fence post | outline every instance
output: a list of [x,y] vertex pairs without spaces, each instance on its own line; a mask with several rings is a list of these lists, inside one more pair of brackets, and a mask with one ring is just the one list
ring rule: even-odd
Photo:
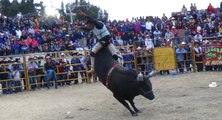
[[136,49],[136,46],[134,42],[133,47],[133,51],[134,63],[135,70],[138,71],[137,64]]
[[196,62],[195,58],[194,47],[194,41],[192,39],[191,44],[192,59],[193,71],[196,72],[196,63],[194,62]]
[[25,81],[26,85],[24,86],[26,86],[26,90],[30,91],[30,85],[28,76],[28,72],[26,60],[26,55],[23,55],[23,61],[24,71]]
[[[88,73],[86,72],[87,81],[85,82],[90,83],[91,83],[91,79]],[[86,49],[84,49],[84,53],[85,59],[88,57],[88,53]],[[86,71],[90,70],[89,69],[87,63],[86,65],[86,61],[84,64],[85,64]]]

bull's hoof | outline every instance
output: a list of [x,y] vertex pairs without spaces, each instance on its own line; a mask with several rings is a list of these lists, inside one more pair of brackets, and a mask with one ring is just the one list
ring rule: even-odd
[[142,113],[142,111],[141,110],[137,110],[136,113]]
[[136,113],[132,113],[132,116],[138,116],[138,114]]

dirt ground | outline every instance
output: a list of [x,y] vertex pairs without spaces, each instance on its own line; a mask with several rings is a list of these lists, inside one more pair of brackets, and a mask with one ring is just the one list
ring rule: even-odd
[[[125,108],[112,97],[112,93],[99,82],[91,84],[85,84],[73,85],[66,87],[61,87],[57,90],[53,88],[49,90],[43,89],[30,92],[26,92],[10,95],[0,95],[0,120],[221,120],[222,116],[222,78],[221,72],[204,72],[200,73],[189,73],[177,75],[172,75],[156,76],[152,78],[153,88],[156,98],[152,101],[150,101],[141,96],[136,97],[135,102],[138,108],[142,110],[138,117],[132,117],[128,110]],[[220,86],[213,88],[209,88],[208,85],[214,80]]]

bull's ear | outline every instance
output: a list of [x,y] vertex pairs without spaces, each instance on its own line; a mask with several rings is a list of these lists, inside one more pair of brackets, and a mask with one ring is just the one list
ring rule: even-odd
[[137,76],[137,81],[143,81],[144,80],[143,76],[144,77],[142,73],[140,72]]

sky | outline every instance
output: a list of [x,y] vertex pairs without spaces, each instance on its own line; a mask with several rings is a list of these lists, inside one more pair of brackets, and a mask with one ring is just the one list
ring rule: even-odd
[[[102,9],[106,9],[109,14],[109,19],[114,20],[112,19],[121,20],[125,20],[126,18],[131,19],[132,17],[147,16],[157,16],[161,17],[164,12],[168,17],[170,16],[172,12],[177,12],[181,11],[182,6],[185,5],[189,11],[190,9],[190,5],[191,3],[195,3],[197,7],[197,9],[206,9],[210,2],[214,7],[219,7],[220,5],[221,0],[85,0],[88,1],[92,4],[98,6]],[[46,6],[46,13],[49,15],[58,15],[58,12],[54,9],[59,8],[61,8],[61,4],[62,0],[35,0],[35,2],[43,1],[45,6]],[[63,0],[64,4],[69,3],[76,0]]]

